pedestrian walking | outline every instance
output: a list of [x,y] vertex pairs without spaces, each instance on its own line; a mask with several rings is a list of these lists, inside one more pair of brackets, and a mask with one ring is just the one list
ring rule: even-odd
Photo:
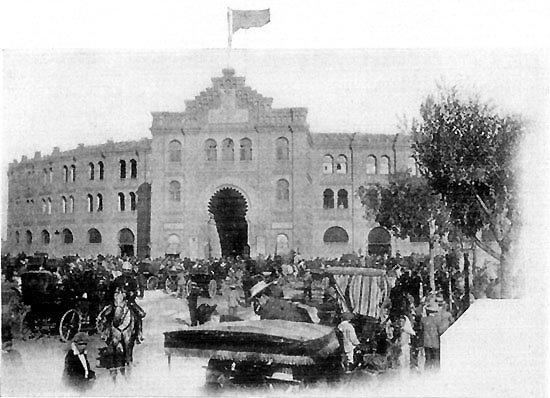
[[343,349],[345,356],[345,361],[344,366],[346,372],[350,372],[354,364],[354,350],[357,345],[359,345],[359,341],[356,335],[355,328],[350,322],[353,318],[353,314],[349,312],[342,313],[342,322],[338,325],[338,329],[342,335],[342,341]]
[[422,319],[423,335],[423,342],[425,357],[425,369],[433,369],[439,367],[440,351],[440,346],[441,324],[438,314],[439,309],[433,304],[429,304],[426,308],[427,315]]
[[312,299],[312,288],[313,280],[310,269],[306,269],[303,282],[303,289],[304,299],[307,298],[310,302]]

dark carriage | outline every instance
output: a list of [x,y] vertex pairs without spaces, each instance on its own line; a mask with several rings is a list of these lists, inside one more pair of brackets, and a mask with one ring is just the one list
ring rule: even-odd
[[204,266],[202,267],[192,268],[187,275],[186,279],[186,291],[189,292],[190,290],[190,284],[193,282],[197,284],[200,290],[200,295],[207,297],[214,298],[218,291],[219,283],[216,277],[216,273],[208,267]]
[[209,358],[206,374],[206,385],[210,387],[243,386],[271,386],[282,383],[294,385],[336,380],[341,373],[341,359],[340,344],[334,328],[310,323],[279,320],[258,320],[221,323],[208,323],[197,327],[165,333],[164,349],[170,363],[172,356],[187,356]]
[[20,330],[21,338],[25,340],[38,338],[42,336],[58,333],[63,341],[70,341],[78,331],[88,331],[95,330],[94,307],[99,307],[99,301],[90,300],[86,295],[79,295],[65,285],[60,284],[55,274],[46,270],[24,272],[21,276],[21,298],[23,306],[22,313],[20,317]]

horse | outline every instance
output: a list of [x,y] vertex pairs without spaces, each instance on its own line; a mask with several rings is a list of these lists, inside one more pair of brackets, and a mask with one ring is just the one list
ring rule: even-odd
[[114,293],[113,303],[105,307],[98,316],[97,321],[98,329],[107,346],[100,354],[100,360],[104,365],[104,367],[110,369],[114,380],[119,369],[121,374],[125,375],[127,366],[131,365],[133,361],[133,349],[137,338],[136,323],[135,316],[127,301],[125,292],[121,289],[117,288]]

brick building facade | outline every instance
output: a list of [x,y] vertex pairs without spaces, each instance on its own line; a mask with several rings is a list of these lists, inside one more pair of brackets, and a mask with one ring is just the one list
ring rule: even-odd
[[368,245],[410,251],[411,244],[397,241],[364,217],[364,210],[354,193],[360,185],[386,181],[390,173],[415,169],[409,138],[403,135],[359,134],[323,134],[310,132],[305,108],[272,109],[272,101],[246,86],[244,77],[237,77],[232,69],[224,69],[222,77],[212,78],[212,85],[186,104],[184,112],[154,112],[150,139],[81,147],[61,153],[57,147],[49,157],[36,153],[33,159],[24,158],[9,165],[8,239],[4,252],[47,252],[51,255],[133,254],[159,256],[169,253],[193,258],[248,253],[253,256],[298,251],[305,257],[316,256],[333,257],[354,251],[365,251]]

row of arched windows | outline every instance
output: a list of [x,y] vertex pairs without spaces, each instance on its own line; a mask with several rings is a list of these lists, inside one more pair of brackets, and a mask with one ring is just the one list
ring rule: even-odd
[[[136,179],[138,175],[137,161],[135,159],[131,159],[129,162],[130,169],[129,178],[134,179]],[[128,175],[127,170],[127,164],[125,160],[121,160],[119,161],[120,171],[120,179],[126,179]]]
[[[346,156],[341,154],[335,160],[332,155],[328,154],[323,157],[323,174],[348,174],[348,160]],[[369,155],[366,160],[366,174],[383,174],[385,175],[390,174],[391,170],[389,157],[384,155],[378,159],[373,155]]]
[[[100,232],[96,228],[92,228],[88,230],[87,234],[88,240],[87,238],[88,243],[102,243],[102,237]],[[66,228],[62,230],[61,235],[62,242],[65,244],[72,244],[74,240],[73,234],[70,229]],[[50,244],[51,240],[50,232],[45,229],[41,231],[40,237],[41,239],[41,244],[46,245]],[[31,245],[33,241],[33,236],[31,231],[28,229],[25,233],[25,242],[27,245]],[[20,244],[20,240],[21,240],[19,231],[15,231],[15,240],[16,244]],[[59,235],[58,231],[54,234]]]
[[[329,188],[324,190],[323,195],[323,209],[330,209],[335,208],[335,192]],[[336,208],[347,209],[348,207],[348,191],[344,189],[339,189],[336,194]]]
[[[95,195],[91,194],[87,194],[87,212],[102,212],[104,209],[103,195],[99,193]],[[69,196],[61,196],[61,207],[60,209],[62,214],[70,213],[74,213],[75,209],[75,201],[73,195]],[[42,199],[42,214],[52,214],[52,199],[50,197]],[[118,194],[119,211],[125,211],[127,207],[126,204],[126,195],[120,191]],[[135,212],[137,204],[137,195],[133,192],[128,193],[130,210]]]
[[98,180],[103,180],[104,178],[104,163],[100,160],[97,164],[97,170],[94,163],[90,162],[88,166],[89,175],[89,179],[94,181],[97,177]]
[[[238,154],[238,159],[241,161],[251,161],[253,154],[252,141],[248,138],[244,138],[239,141]],[[234,141],[230,138],[225,138],[221,144],[221,161],[235,161],[235,146]],[[284,137],[278,137],[275,143],[276,149],[275,158],[280,161],[289,160],[289,141]],[[204,145],[205,155],[206,161],[218,161],[218,145],[215,139],[207,139]],[[176,140],[172,140],[169,144],[169,158],[171,162],[181,162],[181,143]]]
[[63,180],[65,183],[70,182],[74,182],[76,179],[76,166],[74,165],[69,166],[65,165],[64,165],[62,169],[62,176]]

